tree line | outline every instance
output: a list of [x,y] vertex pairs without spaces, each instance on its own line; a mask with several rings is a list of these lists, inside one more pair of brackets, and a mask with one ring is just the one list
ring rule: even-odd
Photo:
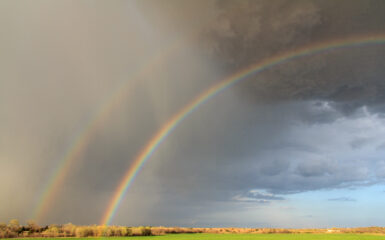
[[8,224],[0,223],[0,238],[37,237],[101,237],[124,236],[142,236],[159,235],[185,233],[215,233],[219,234],[234,233],[274,234],[275,233],[330,233],[357,233],[380,234],[385,234],[385,227],[372,227],[350,228],[309,229],[292,229],[270,228],[195,228],[173,227],[157,227],[143,226],[137,227],[115,226],[97,226],[99,225],[81,226],[75,225],[70,223],[61,225],[38,226],[34,221],[28,221],[26,225],[20,225],[18,220],[14,219],[8,222]]

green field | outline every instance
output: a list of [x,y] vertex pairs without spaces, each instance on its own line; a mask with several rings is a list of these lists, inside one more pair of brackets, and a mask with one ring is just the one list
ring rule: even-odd
[[[170,234],[172,235],[156,236],[150,236],[128,237],[120,237],[98,238],[75,238],[78,239],[90,240],[94,239],[101,240],[101,239],[116,240],[381,240],[385,240],[385,236],[376,235],[354,234]],[[67,239],[70,240],[74,240],[74,238],[29,238],[35,240],[41,239],[42,240],[63,240]]]

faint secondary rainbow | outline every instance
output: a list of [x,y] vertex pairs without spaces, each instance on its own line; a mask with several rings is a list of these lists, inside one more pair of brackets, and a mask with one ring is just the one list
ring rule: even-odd
[[[65,179],[75,162],[83,152],[94,135],[95,131],[99,128],[115,107],[122,103],[124,99],[129,93],[132,87],[130,81],[123,81],[103,103],[86,123],[85,127],[78,134],[73,142],[63,156],[44,188],[44,190],[37,202],[37,206],[34,210],[32,219],[35,219],[38,223],[46,213],[50,207]],[[150,58],[150,60],[141,66],[131,78],[132,79],[136,79],[152,72],[156,68],[162,65],[165,60],[183,46],[186,40],[192,41],[194,38],[194,31],[190,35],[174,40],[167,47],[160,50]]]
[[129,187],[143,166],[166,137],[190,114],[200,106],[218,94],[250,76],[258,73],[266,69],[286,62],[294,59],[332,50],[351,47],[356,47],[364,45],[381,44],[385,44],[385,33],[381,34],[360,36],[356,36],[316,43],[295,49],[283,52],[257,62],[234,74],[205,90],[192,101],[184,107],[163,125],[144,147],[129,168],[120,182],[110,201],[101,221],[101,225],[109,225]]

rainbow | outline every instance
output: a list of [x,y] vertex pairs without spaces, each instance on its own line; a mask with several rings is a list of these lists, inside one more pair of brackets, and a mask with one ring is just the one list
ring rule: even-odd
[[[105,119],[109,116],[113,109],[123,102],[125,97],[129,94],[129,90],[135,86],[131,86],[131,81],[123,81],[103,103],[86,123],[82,131],[78,134],[61,159],[58,166],[56,167],[44,188],[37,202],[38,203],[34,211],[32,219],[35,219],[38,223],[52,205],[54,200],[72,167],[76,161],[84,151],[98,128],[104,123]],[[186,39],[191,41],[194,40],[194,31],[186,37],[178,38],[170,43],[168,47],[161,49],[150,58],[150,61],[140,67],[131,78],[136,79],[146,74],[152,72],[158,67],[170,56],[183,46],[183,44]]]
[[262,60],[243,69],[214,85],[204,91],[178,112],[167,121],[150,140],[139,153],[130,167],[126,172],[113,195],[103,216],[101,222],[102,225],[109,225],[129,187],[145,163],[159,146],[176,127],[190,114],[200,106],[218,94],[250,76],[258,73],[266,69],[301,57],[305,57],[310,55],[332,50],[351,47],[357,47],[365,45],[378,44],[385,44],[385,34],[374,34],[376,35],[356,36],[323,42],[315,43],[296,49],[287,51]]

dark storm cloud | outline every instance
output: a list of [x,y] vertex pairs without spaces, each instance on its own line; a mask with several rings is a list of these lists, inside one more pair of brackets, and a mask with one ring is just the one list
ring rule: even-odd
[[[354,1],[284,1],[244,1],[240,3],[233,1],[217,1],[218,11],[218,16],[207,36],[209,49],[223,61],[226,69],[235,70],[246,66],[261,59],[289,49],[294,49],[307,44],[341,38],[352,35],[364,35],[376,33],[383,33],[385,29],[385,21],[381,12],[385,7],[385,3],[377,0],[364,2]],[[340,104],[340,111],[347,113],[351,112],[358,107],[364,105],[375,105],[384,101],[385,50],[384,46],[373,47],[368,46],[355,49],[342,50],[327,54],[299,59],[267,71],[243,84],[243,93],[248,93],[254,98],[261,100],[318,99],[335,101]]]
[[[329,133],[331,138],[336,121],[350,121],[361,118],[366,110],[374,114],[381,111],[384,98],[385,54],[385,47],[381,45],[339,50],[299,59],[275,67],[245,81],[237,88],[239,98],[253,104],[254,109],[239,107],[248,110],[232,110],[227,114],[242,115],[239,125],[226,119],[221,119],[221,128],[227,129],[218,133],[204,133],[204,146],[197,147],[201,142],[194,142],[194,149],[199,149],[207,167],[222,165],[215,175],[200,176],[203,182],[213,182],[217,185],[231,189],[260,187],[275,192],[294,192],[346,186],[368,182],[377,182],[369,179],[374,170],[364,159],[339,163],[325,154],[326,149],[317,149],[317,144],[310,142],[299,144],[290,150],[293,140],[281,141],[276,138],[286,138],[288,129],[302,121],[304,127],[322,124],[330,127]],[[204,37],[206,46],[217,59],[225,71],[230,72],[277,53],[315,42],[320,42],[352,35],[364,35],[385,32],[385,22],[382,15],[385,5],[382,1],[357,2],[309,1],[245,1],[241,3],[233,1],[216,1],[215,6],[216,18],[206,30]],[[378,138],[356,137],[350,141],[351,148],[359,148],[378,142]],[[197,155],[186,150],[184,158]],[[265,103],[273,104],[263,109],[259,107]],[[215,153],[210,154],[210,149],[216,149]],[[253,113],[265,115],[256,117]],[[270,148],[270,152],[266,153],[265,148]],[[202,150],[209,154],[206,158]],[[190,137],[194,138],[194,133],[190,133]],[[195,169],[191,163],[189,169]],[[350,174],[344,173],[349,168]],[[248,127],[244,122],[251,123]],[[367,139],[365,144],[362,139]]]
[[[384,46],[364,46],[359,48],[344,49],[295,60],[262,72],[235,87],[236,96],[214,99],[212,105],[197,113],[169,138],[170,145],[175,146],[167,163],[159,167],[161,185],[173,187],[190,198],[224,199],[231,198],[231,192],[241,189],[245,191],[256,188],[266,189],[272,192],[287,193],[338,187],[343,187],[377,181],[369,178],[374,169],[363,160],[337,160],[335,155],[331,157],[326,153],[341,143],[334,138],[329,144],[325,144],[326,139],[333,138],[333,129],[341,126],[335,122],[353,122],[354,127],[358,127],[365,111],[378,112],[384,98],[385,50]],[[228,74],[264,58],[289,49],[294,49],[307,44],[341,38],[352,35],[364,35],[385,32],[385,26],[382,14],[385,4],[379,1],[360,2],[308,1],[197,1],[193,6],[203,8],[214,17],[204,26],[200,43],[218,63],[220,68]],[[292,128],[297,125],[305,128],[321,125],[320,131],[325,131],[325,139],[317,140],[317,134],[304,143],[289,134],[302,135],[302,130],[292,133]],[[190,16],[172,15],[168,23],[170,28],[183,26],[187,29],[195,25]],[[338,133],[350,139],[349,148],[356,148],[361,136],[348,136],[344,131]],[[368,144],[379,142],[377,138],[369,140]],[[183,176],[187,181],[176,181]],[[184,7],[171,5],[183,11]]]

